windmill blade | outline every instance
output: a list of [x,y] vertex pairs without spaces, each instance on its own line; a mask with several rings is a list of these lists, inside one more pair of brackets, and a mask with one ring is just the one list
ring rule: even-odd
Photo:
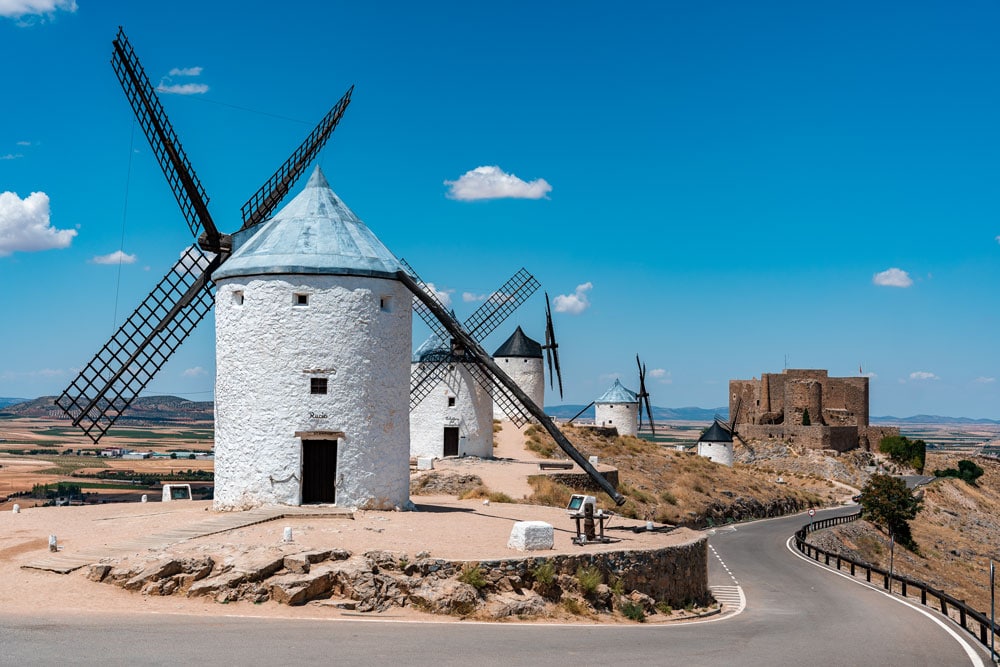
[[[444,327],[424,302],[416,297],[413,297],[413,309],[431,330],[433,334],[442,340],[447,341],[450,337]],[[407,263],[405,259],[401,259],[400,262],[405,268],[411,278],[417,285],[421,291],[436,303],[438,307],[447,312],[447,309],[434,292],[419,276],[413,268]]]
[[645,406],[647,413],[651,432],[655,437],[655,424],[653,419],[649,397],[648,392],[644,397]]
[[477,364],[485,370],[493,380],[504,386],[524,409],[549,433],[564,452],[587,473],[589,477],[619,505],[625,504],[625,499],[608,480],[604,478],[558,429],[542,408],[534,403],[531,399],[493,360],[485,351],[441,305],[434,297],[425,291],[421,287],[408,272],[403,270],[396,272],[397,279],[405,285],[417,299],[424,303],[450,335],[460,343]]
[[539,283],[526,269],[522,268],[488,298],[465,322],[463,327],[468,334],[478,340],[483,340],[498,327],[512,313],[540,287]]
[[554,348],[553,351],[553,355],[558,383],[560,399],[564,398],[563,397],[563,383],[561,375],[561,371],[558,353],[558,350]]
[[470,358],[467,367],[474,378],[492,397],[494,402],[501,408],[507,418],[519,428],[531,420],[531,415],[518,401],[516,397],[502,384],[497,381],[490,373],[489,369],[477,362],[474,358]]
[[354,88],[353,84],[282,165],[241,208],[243,224],[241,229],[246,229],[267,219],[289,191],[291,187],[313,160],[326,143],[344,114],[350,102]]
[[582,409],[566,423],[571,424],[587,410],[595,404],[595,401],[593,401],[587,405]]
[[447,371],[447,365],[451,359],[451,355],[442,354],[440,358],[434,359],[429,359],[425,362],[418,364],[416,371],[411,375],[410,390],[410,410],[415,409],[433,389],[445,375]]
[[550,388],[553,388],[553,362],[555,369],[555,375],[558,379],[559,391],[561,400],[563,396],[563,388],[558,353],[558,343],[556,342],[552,320],[550,303],[548,294],[545,292],[546,312],[545,344],[542,349],[545,349],[548,362],[549,370]]
[[186,155],[172,127],[153,87],[123,30],[120,26],[113,44],[114,50],[111,63],[138,121],[165,176],[193,235],[198,238],[201,231],[206,233],[206,248],[217,252],[221,247],[221,237],[207,208],[209,200]]
[[96,444],[141,392],[213,306],[211,274],[223,261],[223,255],[208,256],[195,246],[191,246],[160,282],[55,402],[72,420]]
[[735,426],[737,422],[739,414],[742,404],[742,395],[737,397],[736,407],[734,412],[731,417],[728,429],[731,433],[735,434]]

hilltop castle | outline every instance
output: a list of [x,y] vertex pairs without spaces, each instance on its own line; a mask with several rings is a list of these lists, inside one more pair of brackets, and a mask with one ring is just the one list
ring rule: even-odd
[[779,439],[814,449],[832,449],[842,452],[860,447],[869,451],[876,449],[881,439],[889,435],[898,435],[898,428],[870,426],[869,421],[869,377],[829,377],[827,370],[809,369],[786,369],[780,373],[763,373],[759,379],[730,381],[730,415],[735,413],[738,402],[737,431],[744,439]]

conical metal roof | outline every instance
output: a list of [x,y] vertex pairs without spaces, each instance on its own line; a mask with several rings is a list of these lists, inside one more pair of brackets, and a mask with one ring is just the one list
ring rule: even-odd
[[623,386],[617,378],[608,391],[596,400],[595,403],[638,403],[637,395]]
[[428,357],[434,356],[436,357],[443,353],[449,353],[451,348],[436,334],[432,334],[413,352],[412,359],[412,363],[418,363],[427,360]]
[[233,235],[233,254],[213,275],[213,279],[266,274],[320,274],[369,276],[393,279],[402,266],[399,261],[331,189],[318,165],[303,190],[270,219],[256,226]]
[[523,331],[519,325],[515,331],[496,351],[493,356],[494,358],[503,357],[534,358],[542,358],[542,348],[540,344],[527,336]]
[[700,437],[699,442],[714,442],[723,443],[727,442],[731,443],[733,440],[731,433],[723,427],[716,420],[712,424],[706,432]]

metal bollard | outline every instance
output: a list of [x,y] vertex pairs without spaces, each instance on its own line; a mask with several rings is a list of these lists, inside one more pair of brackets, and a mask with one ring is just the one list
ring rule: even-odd
[[283,531],[283,541],[288,543],[293,541],[293,533],[291,527],[285,527]]

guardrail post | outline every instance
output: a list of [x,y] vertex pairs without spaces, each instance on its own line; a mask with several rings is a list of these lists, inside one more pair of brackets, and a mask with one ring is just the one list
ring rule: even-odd
[[829,566],[830,562],[830,556],[829,552],[825,552],[825,565]]
[[907,583],[905,580],[901,580],[901,593],[903,597],[907,597]]
[[883,575],[884,583],[884,588],[888,590],[890,589],[890,582],[888,573],[887,573]]
[[851,575],[852,577],[855,576],[855,562],[852,560],[850,564],[851,566]]
[[960,617],[960,624],[963,629],[967,629],[967,623],[966,612],[967,610],[963,600],[963,604],[959,607]]
[[842,559],[840,555],[838,553],[837,560],[837,567],[838,571],[841,569]]
[[871,568],[868,566],[866,566],[866,578],[867,582],[871,583]]
[[940,602],[941,613],[947,616],[948,614],[947,608],[947,604],[944,598],[939,598]]
[[921,587],[921,604],[926,606],[927,604],[927,591],[925,587]]

